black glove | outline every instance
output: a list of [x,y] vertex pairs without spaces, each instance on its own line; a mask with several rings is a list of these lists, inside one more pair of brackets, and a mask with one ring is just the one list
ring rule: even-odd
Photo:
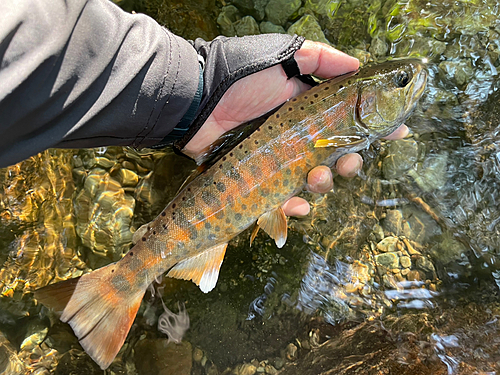
[[[182,150],[189,141],[205,122],[229,87],[238,80],[251,74],[281,63],[288,77],[300,76],[299,68],[293,57],[295,52],[301,47],[304,41],[303,37],[284,34],[265,34],[261,35],[229,38],[221,36],[209,42],[197,38],[192,44],[203,61],[200,76],[203,82],[199,87],[199,91],[195,97],[193,104],[184,117],[174,130],[164,141],[171,137],[179,138],[180,130],[184,133],[183,137],[175,142],[175,149]],[[302,77],[309,84],[314,84],[312,80]]]

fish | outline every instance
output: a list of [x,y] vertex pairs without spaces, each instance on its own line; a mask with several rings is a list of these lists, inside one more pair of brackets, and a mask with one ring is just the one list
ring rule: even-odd
[[193,281],[206,294],[215,287],[228,243],[234,237],[255,224],[250,243],[260,228],[270,235],[278,247],[284,246],[287,236],[287,219],[281,207],[284,202],[305,188],[308,171],[319,165],[333,166],[339,156],[367,148],[370,143],[391,133],[405,121],[414,109],[425,88],[428,73],[423,63],[415,59],[405,59],[369,66],[322,83],[287,101],[252,133],[238,143],[186,185],[158,216],[145,229],[143,235],[121,260],[79,277],[42,287],[34,292],[35,299],[60,314],[60,320],[70,325],[83,348],[104,371],[111,364],[124,342],[134,320],[146,290],[155,279],[164,274],[169,277]]

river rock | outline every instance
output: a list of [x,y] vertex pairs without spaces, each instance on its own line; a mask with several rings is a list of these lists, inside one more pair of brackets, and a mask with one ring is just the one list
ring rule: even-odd
[[275,24],[284,26],[288,19],[300,8],[302,4],[301,0],[270,0],[265,8],[265,12],[269,21]]
[[261,22],[259,26],[261,33],[278,33],[285,34],[286,32],[284,28],[282,26],[273,24],[274,23],[267,21],[263,21],[265,22]]
[[234,0],[233,3],[235,5],[245,14],[247,14],[259,21],[263,20],[265,16],[265,8],[269,1],[270,0]]
[[135,364],[139,374],[172,375],[190,375],[192,366],[192,348],[190,342],[184,342],[180,344],[168,343],[167,339],[144,339],[135,345]]
[[304,15],[287,30],[288,34],[297,34],[305,37],[310,40],[321,42],[326,44],[330,44],[326,38],[317,20],[314,16],[310,15]]
[[399,140],[391,141],[388,150],[388,155],[383,159],[382,170],[386,179],[395,179],[404,175],[417,161],[419,149],[416,141],[412,139],[403,139]]
[[259,26],[256,21],[252,16],[246,16],[239,20],[234,23],[234,26],[237,36],[242,37],[240,36],[251,35],[256,35],[260,34],[260,31]]
[[229,37],[236,36],[236,31],[234,27],[234,23],[241,18],[241,16],[237,8],[231,4],[227,6],[223,7],[221,11],[218,16],[217,21],[218,26],[222,34]]

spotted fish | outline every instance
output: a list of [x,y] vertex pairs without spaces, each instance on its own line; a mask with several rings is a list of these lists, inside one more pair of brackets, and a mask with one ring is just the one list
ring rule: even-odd
[[195,282],[203,292],[208,292],[215,287],[228,241],[255,223],[275,240],[277,247],[283,247],[287,236],[287,220],[280,205],[304,188],[308,171],[319,165],[332,166],[341,155],[365,148],[374,140],[390,134],[408,117],[424,90],[427,74],[421,62],[414,60],[399,60],[365,68],[323,83],[288,101],[249,136],[243,140],[181,190],[172,202],[148,225],[147,230],[132,249],[119,261],[77,278],[50,285],[35,291],[35,298],[60,313],[60,319],[70,324],[84,349],[102,369],[107,369],[123,344],[135,317],[146,289],[159,276],[167,272],[167,276]]

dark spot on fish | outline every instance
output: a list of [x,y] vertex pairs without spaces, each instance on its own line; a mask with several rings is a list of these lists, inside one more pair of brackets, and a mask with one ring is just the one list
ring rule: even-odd
[[274,180],[274,185],[275,187],[279,186],[279,180]]
[[324,89],[325,91],[328,90],[329,90],[329,86],[326,86]]
[[282,183],[284,187],[288,185],[289,183],[289,181],[290,180],[286,179],[282,181],[284,182]]
[[213,229],[217,232],[221,231],[220,230],[220,226],[217,226]]
[[142,241],[146,241],[146,237],[142,237]]
[[115,275],[115,276],[111,278],[111,282],[114,288],[121,292],[126,292],[126,293],[130,292],[131,288],[130,284],[127,280],[123,275]]
[[175,209],[176,208],[176,204],[174,204],[176,203],[172,204],[172,208]]
[[293,111],[293,109],[294,108],[290,107],[289,106],[288,111]]
[[261,196],[266,197],[268,196],[270,191],[269,190],[268,188],[262,188],[261,191]]
[[243,145],[241,143],[239,146],[239,149],[242,149]]
[[293,98],[292,100],[293,102],[297,101],[297,98]]
[[348,80],[347,84],[348,83],[349,86],[352,82],[351,80]]
[[305,94],[304,99],[308,99],[308,96],[306,95]]
[[165,217],[166,216],[166,212],[164,210],[161,214],[161,216]]
[[227,176],[232,179],[236,180],[240,180],[241,179],[241,175],[238,173],[234,167],[233,167],[227,172]]
[[271,130],[272,130],[272,126],[268,126],[268,129]]
[[337,88],[341,89],[345,86],[341,85],[338,85],[340,86]]
[[233,157],[233,153],[230,153],[230,157]]
[[226,188],[225,184],[221,182],[217,182],[216,185],[217,190],[221,192],[225,192]]
[[276,198],[278,198],[282,195],[279,193],[275,193],[274,196]]
[[111,273],[114,273],[115,270],[113,269],[112,268]]
[[280,116],[279,112],[277,115],[276,113],[276,118],[279,118]]
[[299,166],[298,165],[295,169],[294,173],[297,175],[302,174],[302,168]]
[[222,220],[220,219],[224,218],[224,212],[222,211],[220,211],[216,213],[215,216],[217,219]]
[[318,98],[318,94],[314,94],[314,97],[317,98]]
[[244,153],[247,154],[248,152],[246,149]]
[[242,215],[240,213],[236,213],[235,215],[235,219],[238,221],[240,221],[242,219]]
[[257,146],[259,143],[256,139],[254,142]]
[[260,132],[261,130],[260,126],[259,128],[256,129],[257,132]]
[[185,201],[186,197],[182,197],[182,199],[181,197],[182,201]]
[[223,167],[223,165],[221,163],[219,166],[219,169],[222,169]]
[[286,175],[291,175],[291,169],[290,168],[286,168],[288,169],[284,169],[286,170],[284,171]]
[[199,209],[196,213],[196,219],[200,221],[206,220],[204,219],[206,218],[202,211],[199,211]]
[[248,207],[244,204],[241,206],[242,210],[246,210],[247,208]]
[[196,249],[200,249],[202,245],[202,243],[200,242],[196,245]]
[[282,123],[280,123],[280,127],[283,127],[285,125]]
[[187,191],[190,192],[191,190],[191,188],[187,188]]
[[195,198],[193,197],[191,197],[187,199],[184,204],[185,207],[194,207],[195,203]]
[[302,107],[300,107],[301,110],[305,110],[304,109],[303,105]]
[[153,235],[156,235],[156,231],[153,230]]
[[138,257],[133,257],[129,262],[128,266],[130,270],[134,271],[143,267],[143,261]]
[[190,238],[191,240],[195,240],[196,239],[198,234],[197,235],[197,231],[195,227],[192,227],[191,231],[190,229]]
[[168,228],[167,224],[163,224],[163,228],[166,229]]
[[314,104],[314,101],[310,101],[310,104]]
[[205,228],[209,230],[210,228],[211,230],[212,225],[208,222],[205,222]]
[[147,229],[148,232],[149,230],[150,232],[151,228],[148,224]]
[[252,213],[253,212],[257,211],[257,204],[252,204],[251,209]]
[[207,236],[208,240],[214,240],[216,239],[216,235],[211,233],[212,234],[210,234]]
[[230,218],[226,218],[226,220],[225,220],[227,224],[230,224],[231,222]]
[[227,201],[229,205],[234,205],[234,201],[235,201],[233,196],[229,195],[227,198]]
[[203,191],[201,195],[201,197],[205,204],[212,207],[216,206],[220,206],[221,204],[220,200],[214,195],[211,193],[207,191]]
[[222,161],[226,161],[227,159],[227,158],[225,155],[222,159]]

